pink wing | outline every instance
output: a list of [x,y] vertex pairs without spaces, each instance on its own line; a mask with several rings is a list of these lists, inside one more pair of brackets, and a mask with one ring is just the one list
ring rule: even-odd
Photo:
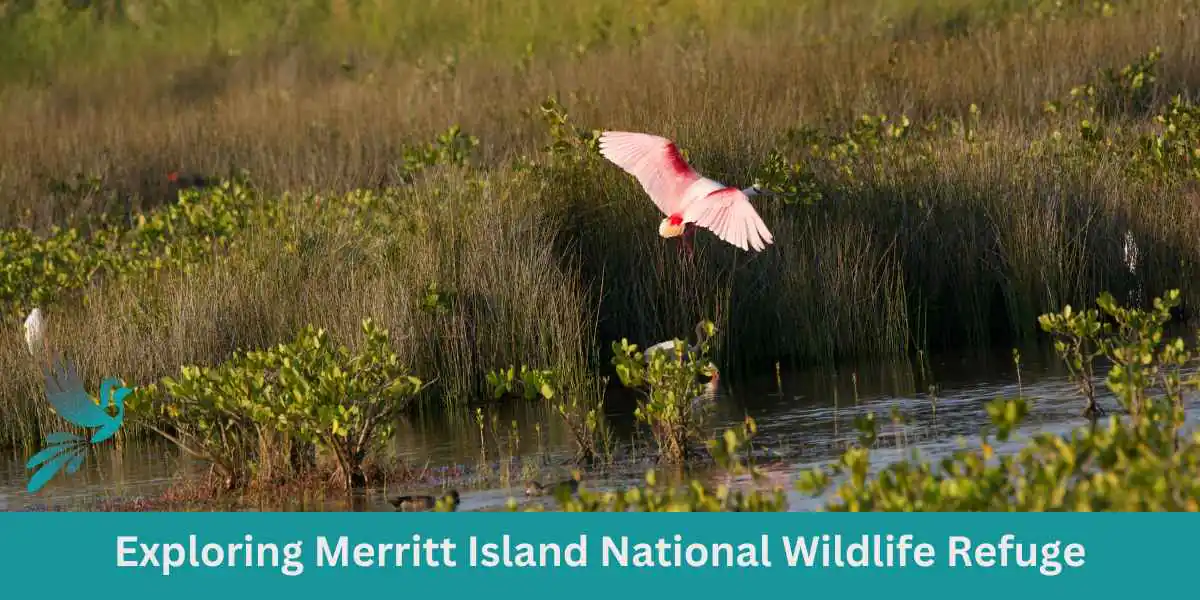
[[636,178],[650,197],[663,213],[669,216],[677,211],[684,191],[693,183],[701,178],[684,160],[675,144],[666,138],[640,133],[608,131],[601,134],[599,141],[600,152],[606,158]]
[[708,229],[725,241],[743,250],[749,246],[758,252],[773,242],[773,237],[745,194],[736,188],[725,187],[691,203],[684,212],[684,221]]

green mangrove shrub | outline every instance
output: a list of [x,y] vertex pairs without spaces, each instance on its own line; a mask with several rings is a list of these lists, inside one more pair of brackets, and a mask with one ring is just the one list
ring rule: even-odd
[[526,400],[532,400],[539,397],[550,401],[556,396],[556,373],[550,369],[534,369],[521,365],[519,369],[515,366],[510,366],[506,369],[490,371],[486,376],[487,383],[492,392],[493,399],[500,399],[506,397],[522,397]]
[[365,341],[357,353],[334,344],[325,330],[307,326],[290,342],[264,350],[241,352],[216,367],[184,366],[178,379],[169,377],[132,395],[129,416],[199,458],[208,460],[224,478],[227,489],[245,485],[253,475],[266,473],[271,465],[286,461],[294,472],[313,466],[303,460],[309,447],[321,448],[334,456],[340,481],[348,488],[366,485],[363,465],[370,452],[393,435],[395,418],[424,387],[419,379],[410,375],[390,346],[388,332],[367,319],[361,323]]
[[608,379],[601,379],[598,388],[594,390],[590,396],[583,393],[564,393],[550,400],[554,410],[570,433],[575,445],[575,461],[589,463],[604,458],[611,458],[613,439],[604,419],[604,408],[603,391]]
[[275,400],[273,416],[280,427],[330,451],[337,460],[339,471],[347,488],[365,486],[366,480],[362,467],[365,459],[374,446],[391,438],[397,417],[424,387],[420,379],[408,374],[407,370],[391,347],[388,332],[367,318],[362,324],[364,348],[353,354],[344,346],[334,346],[325,330],[307,326],[291,344],[281,344],[272,350],[252,352],[247,355],[249,367],[265,373],[270,380],[278,382],[279,392],[266,397]]
[[1139,147],[1135,153],[1135,164],[1144,171],[1154,174],[1163,173],[1173,173],[1195,181],[1200,181],[1200,107],[1176,94],[1170,101],[1167,107],[1154,117],[1155,130],[1141,136]]
[[[932,463],[916,454],[871,473],[871,449],[877,436],[874,417],[857,419],[861,440],[832,464],[800,472],[794,487],[802,492],[826,499],[826,511],[1200,511],[1200,431],[1183,433],[1185,393],[1200,390],[1200,377],[1183,372],[1193,354],[1181,338],[1167,339],[1162,330],[1180,296],[1174,289],[1145,309],[1120,307],[1105,293],[1097,302],[1108,319],[1102,320],[1098,310],[1074,311],[1068,307],[1039,319],[1047,330],[1060,338],[1055,345],[1084,395],[1090,389],[1080,381],[1094,373],[1093,360],[1103,356],[1113,361],[1105,383],[1126,410],[1125,419],[1112,414],[1105,423],[1093,422],[1066,435],[1037,433],[1017,453],[998,457],[995,443],[1011,440],[1030,410],[1028,398],[999,398],[985,405],[996,437],[984,432],[978,447],[959,450],[948,457]],[[576,498],[563,491],[556,499],[562,511],[626,511],[785,510],[786,503],[781,490],[745,494],[691,480],[682,488],[663,486],[653,471],[647,474],[646,485],[619,491],[597,493],[581,488]],[[747,469],[737,458],[756,430],[749,418],[744,426],[708,443],[716,462],[734,472]]]
[[412,183],[417,175],[434,166],[443,165],[466,166],[479,142],[478,138],[462,131],[458,125],[453,125],[444,132],[437,135],[434,141],[406,148],[403,153],[403,164],[397,168],[398,179],[406,183]]
[[[108,215],[76,227],[54,226],[43,236],[24,228],[0,230],[0,318],[20,318],[33,306],[45,306],[59,300],[66,292],[78,292],[102,278],[144,277],[168,268],[189,270],[202,260],[239,244],[239,232],[254,224],[268,228],[279,221],[290,203],[262,201],[245,173],[204,189],[181,189],[177,202],[132,215],[120,222],[111,222]],[[406,149],[399,179],[410,184],[419,173],[439,165],[465,166],[479,140],[452,126],[433,141]],[[362,211],[372,212],[367,221],[394,229],[414,229],[416,216],[407,214],[391,218],[381,207],[395,200],[395,190],[376,193],[359,190],[346,194],[345,202],[333,203],[338,217],[363,218]],[[320,202],[320,197],[306,199]]]
[[[1055,345],[1085,395],[1090,388],[1081,381],[1091,376],[1094,358],[1105,355],[1114,361],[1105,383],[1129,414],[1124,419],[1112,414],[1105,423],[1078,429],[1067,435],[1037,434],[1015,454],[998,457],[986,432],[978,448],[964,449],[934,464],[916,457],[889,465],[876,474],[870,474],[870,440],[874,437],[873,424],[865,429],[860,445],[845,452],[835,464],[802,472],[795,487],[814,496],[832,493],[826,508],[836,511],[1200,511],[1200,432],[1180,434],[1184,420],[1182,392],[1200,390],[1200,379],[1181,372],[1191,355],[1181,338],[1167,340],[1161,330],[1179,296],[1173,290],[1147,310],[1118,307],[1107,293],[1098,300],[1099,307],[1116,323],[1101,322],[1097,311],[1074,312],[1068,308],[1042,317],[1043,326],[1060,338]],[[987,408],[999,442],[1008,441],[1029,410],[1027,398],[995,399]],[[838,485],[832,485],[835,477],[844,478]]]
[[1098,416],[1102,411],[1097,402],[1097,394],[1094,375],[1094,360],[1106,353],[1099,345],[1104,339],[1101,334],[1108,331],[1107,324],[1101,321],[1097,310],[1075,311],[1068,305],[1057,313],[1048,313],[1039,317],[1039,325],[1054,338],[1054,346],[1085,401],[1084,416]]
[[188,269],[207,257],[236,243],[236,234],[252,222],[269,218],[278,211],[269,204],[260,205],[248,184],[241,181],[225,181],[215,187],[203,190],[187,189],[180,192],[178,202],[133,217],[128,224],[111,223],[105,218],[87,229],[54,227],[44,237],[22,228],[0,230],[0,316],[21,317],[32,306],[44,306],[57,300],[66,292],[82,290],[101,277],[147,276],[166,268]]
[[[1120,118],[1128,113],[1149,113],[1159,80],[1155,72],[1163,54],[1161,47],[1156,47],[1138,59],[1119,68],[1110,67],[1101,70],[1093,80],[1070,88],[1067,100],[1047,100],[1044,104],[1046,114],[1070,116],[1081,144],[1075,147],[1093,159],[1105,153],[1121,157],[1131,178],[1158,184],[1200,180],[1200,108],[1182,95],[1175,95],[1153,116],[1149,128],[1121,128]],[[1056,129],[1051,138],[1062,139],[1062,132]]]
[[1060,312],[1043,315],[1038,319],[1042,328],[1055,337],[1055,348],[1087,401],[1085,416],[1103,413],[1096,403],[1093,362],[1098,358],[1106,358],[1112,365],[1106,377],[1107,386],[1115,394],[1123,409],[1136,416],[1145,410],[1147,403],[1154,401],[1148,394],[1153,386],[1158,386],[1169,406],[1182,410],[1183,369],[1192,358],[1181,337],[1168,341],[1164,339],[1164,327],[1172,319],[1171,311],[1180,304],[1180,291],[1171,289],[1163,298],[1155,298],[1150,309],[1125,308],[1119,305],[1111,294],[1104,293],[1097,300],[1098,309],[1075,311],[1069,304]]
[[165,377],[160,382],[136,388],[126,400],[127,418],[131,423],[149,429],[176,445],[192,457],[209,462],[213,473],[220,476],[226,490],[246,485],[256,472],[260,453],[270,448],[267,435],[270,430],[260,425],[270,420],[270,411],[262,402],[267,385],[263,376],[244,367],[236,357],[229,362],[210,368],[191,365],[182,367],[178,378]]
[[702,440],[710,403],[706,402],[705,384],[700,381],[705,378],[711,379],[716,376],[716,368],[710,360],[710,341],[716,332],[712,321],[705,321],[700,324],[704,334],[692,348],[680,339],[673,340],[673,351],[643,353],[626,339],[613,343],[613,363],[623,386],[645,391],[635,412],[636,418],[651,427],[662,460],[672,463],[680,463],[686,460],[696,443]]
[[586,381],[576,386],[574,392],[566,389],[556,371],[552,369],[532,369],[522,365],[519,369],[514,366],[487,373],[487,381],[494,399],[509,397],[520,397],[526,400],[538,398],[548,401],[571,435],[575,446],[575,461],[590,463],[601,457],[610,455],[611,439],[603,419],[603,388],[607,380],[601,380],[599,388],[589,397],[585,392]]

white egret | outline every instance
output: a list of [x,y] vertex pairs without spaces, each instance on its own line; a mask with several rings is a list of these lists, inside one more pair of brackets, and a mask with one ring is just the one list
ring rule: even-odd
[[1123,261],[1130,275],[1135,278],[1134,289],[1130,290],[1129,302],[1136,306],[1141,306],[1143,293],[1141,282],[1136,279],[1137,275],[1137,269],[1139,265],[1139,249],[1131,230],[1126,230],[1123,241]]
[[[704,369],[711,374],[711,378],[700,395],[691,400],[691,408],[695,410],[714,401],[717,394],[719,382],[719,372],[716,366],[710,362]],[[665,353],[667,360],[678,360],[675,350],[676,340],[668,340],[648,347],[642,354],[648,367],[655,353]],[[699,353],[699,347],[711,337],[705,323],[701,322],[697,324],[695,331],[697,339],[696,343],[685,347],[684,352],[695,358]]]
[[1131,230],[1126,230],[1124,237],[1123,252],[1124,262],[1131,274],[1136,274],[1136,270],[1138,263],[1139,254],[1137,245],[1135,241]]
[[[675,354],[675,340],[667,340],[647,347],[643,354],[648,365],[654,353],[663,352],[667,353],[668,360],[677,360],[678,358]],[[695,331],[697,339],[696,344],[686,346],[685,352],[695,355],[699,352],[699,347],[709,336],[703,322],[697,324]]]
[[48,350],[45,334],[45,325],[42,310],[35,307],[26,318],[24,322],[24,335],[28,350],[31,356],[37,357],[39,347],[43,350]]

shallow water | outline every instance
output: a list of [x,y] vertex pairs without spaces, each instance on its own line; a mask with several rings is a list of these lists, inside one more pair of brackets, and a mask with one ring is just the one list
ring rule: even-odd
[[[857,438],[854,418],[875,411],[880,435],[872,457],[874,469],[908,456],[914,448],[927,458],[941,457],[965,445],[977,445],[981,428],[989,424],[984,405],[994,398],[1022,393],[1032,399],[1029,418],[1009,442],[996,447],[999,454],[1014,453],[1028,436],[1039,432],[1066,433],[1087,423],[1080,415],[1083,405],[1055,359],[1043,353],[1023,357],[1019,380],[1009,351],[998,355],[877,363],[787,373],[722,389],[713,421],[714,432],[741,422],[747,414],[756,420],[759,434],[754,441],[756,462],[770,474],[768,485],[781,484],[788,493],[790,511],[815,510],[821,502],[791,489],[798,470],[829,462]],[[349,498],[341,496],[283,500],[248,510],[393,510],[385,498],[399,494],[434,493],[453,487],[461,492],[460,510],[503,510],[510,497],[524,503],[524,481],[532,477],[547,482],[570,477],[571,440],[545,404],[535,401],[482,406],[484,420],[482,433],[472,407],[457,417],[416,413],[400,423],[394,443],[395,455],[426,475],[419,484],[390,485]],[[205,468],[165,443],[140,442],[118,449],[109,443],[94,453],[76,475],[60,474],[34,497],[24,491],[29,476],[23,455],[0,458],[0,510],[85,510],[99,502],[156,495],[178,479],[203,473]],[[614,488],[640,482],[653,462],[644,450],[651,441],[637,433],[630,400],[616,396],[608,401],[609,420],[615,442],[613,464],[607,468],[584,472],[585,485],[594,489]],[[1200,402],[1193,396],[1187,407],[1189,424],[1200,420]],[[892,423],[893,408],[903,416],[904,424]],[[1111,396],[1100,400],[1106,408],[1116,408]],[[744,477],[733,484],[750,485]]]

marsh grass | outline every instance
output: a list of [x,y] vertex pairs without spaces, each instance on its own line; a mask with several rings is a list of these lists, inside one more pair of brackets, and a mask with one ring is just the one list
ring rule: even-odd
[[[1116,105],[1101,118],[1124,131],[1146,130],[1171,94],[1200,90],[1200,57],[1190,32],[1200,17],[1195,1],[1113,2],[1114,17],[1090,9],[1092,3],[1000,2],[712,2],[551,4],[545,1],[406,3],[300,2],[287,9],[262,4],[177,2],[150,11],[148,3],[125,2],[125,19],[43,12],[5,15],[0,22],[7,60],[0,96],[0,226],[43,229],[105,212],[123,217],[175,200],[171,171],[223,176],[245,168],[261,190],[261,203],[283,206],[283,220],[238,234],[238,247],[148,280],[98,283],[86,290],[87,304],[66,300],[48,310],[52,342],[82,363],[88,383],[115,372],[133,384],[146,384],[187,364],[215,365],[238,348],[259,348],[283,341],[311,322],[354,344],[361,319],[369,316],[391,331],[396,349],[422,379],[435,380],[441,407],[459,413],[485,392],[484,373],[510,365],[555,369],[590,407],[609,341],[626,337],[643,345],[684,335],[702,318],[718,324],[717,359],[723,374],[924,350],[980,347],[1035,338],[1036,316],[1067,303],[1083,304],[1103,290],[1143,289],[1147,298],[1195,277],[1200,234],[1197,187],[1128,176],[1123,154],[1099,151],[1077,139],[1075,117],[1048,117],[1043,106],[1104,69],[1134,63],[1155,45],[1164,49],[1142,111]],[[761,255],[742,254],[701,232],[694,265],[684,266],[674,245],[655,236],[656,213],[636,183],[606,162],[581,152],[550,162],[539,149],[551,142],[537,105],[556,95],[576,128],[648,130],[677,139],[699,171],[733,185],[748,185],[773,148],[801,166],[822,195],[812,206],[757,202],[777,242]],[[14,322],[0,330],[0,366],[13,375],[0,385],[6,436],[28,442],[52,423]],[[912,119],[909,135],[840,159],[812,156],[798,134],[806,126],[834,135],[850,130],[864,113]],[[434,165],[412,178],[404,155],[454,124],[482,141],[463,165]],[[1120,264],[1120,238],[1133,229],[1144,259],[1136,276]],[[376,206],[347,214],[345,190],[384,190]],[[278,34],[263,35],[260,22],[281,23]]]
[[[1035,18],[1020,6],[977,0],[946,0],[935,9],[921,3],[750,3],[674,2],[655,16],[651,2],[593,4],[549,11],[546,0],[508,0],[500,3],[440,2],[437,8],[388,4],[348,21],[313,7],[303,26],[257,2],[240,9],[223,2],[215,12],[182,0],[141,28],[66,17],[42,21],[8,20],[5,43],[54,48],[54,53],[4,53],[47,75],[32,81],[13,79],[0,91],[0,126],[6,133],[0,146],[1,225],[58,223],[74,214],[132,204],[134,208],[171,200],[166,173],[176,168],[221,176],[243,167],[275,193],[306,187],[350,189],[392,182],[402,149],[456,123],[485,141],[479,160],[493,165],[527,152],[541,136],[539,125],[518,115],[557,92],[583,125],[602,128],[641,128],[680,138],[720,178],[747,175],[733,165],[710,165],[713,153],[736,157],[745,170],[769,149],[783,129],[805,123],[843,129],[862,113],[905,113],[917,121],[939,115],[963,116],[972,102],[983,108],[982,126],[1006,126],[1027,133],[1043,123],[1042,103],[1092,76],[1097,68],[1124,65],[1156,43],[1165,49],[1153,102],[1200,85],[1197,51],[1187,35],[1197,9],[1188,1],[1116,3],[1117,18],[1067,10],[1055,18]],[[610,36],[580,56],[568,51],[608,14]],[[98,177],[100,190],[82,199],[55,186],[78,175]],[[465,48],[452,69],[416,63],[418,58],[443,57],[448,48]],[[264,36],[250,18],[283,24],[303,34]],[[628,28],[650,22],[657,24],[633,45]],[[526,40],[536,43],[532,63],[519,67]],[[346,48],[334,51],[324,28],[337,32]],[[364,58],[348,72],[342,64],[350,51]],[[478,33],[453,30],[471,22]],[[558,45],[535,40],[553,35]]]
[[[421,189],[399,200],[422,215],[416,226],[433,230],[428,237],[380,230],[376,223],[360,223],[375,234],[365,238],[359,225],[311,214],[311,198],[293,199],[288,209],[290,228],[249,232],[241,248],[195,266],[190,273],[164,273],[156,280],[130,280],[94,288],[86,308],[52,311],[49,337],[54,348],[84,365],[88,383],[104,372],[118,372],[132,385],[146,384],[187,364],[211,365],[228,357],[237,349],[263,348],[288,338],[306,323],[318,323],[351,344],[362,341],[354,323],[368,314],[394,332],[392,344],[415,372],[436,373],[441,398],[452,408],[464,404],[483,389],[483,373],[504,364],[553,364],[568,382],[583,373],[586,357],[582,353],[590,337],[587,315],[577,309],[588,304],[576,278],[560,267],[547,239],[554,234],[521,184],[503,183],[496,202],[510,208],[488,227],[467,227],[474,220],[448,207],[471,190],[454,173],[436,180],[442,186],[437,194]],[[7,384],[4,398],[35,398],[38,374],[19,341],[3,360],[26,365]],[[444,312],[423,310],[424,290],[431,281],[455,292]]]

